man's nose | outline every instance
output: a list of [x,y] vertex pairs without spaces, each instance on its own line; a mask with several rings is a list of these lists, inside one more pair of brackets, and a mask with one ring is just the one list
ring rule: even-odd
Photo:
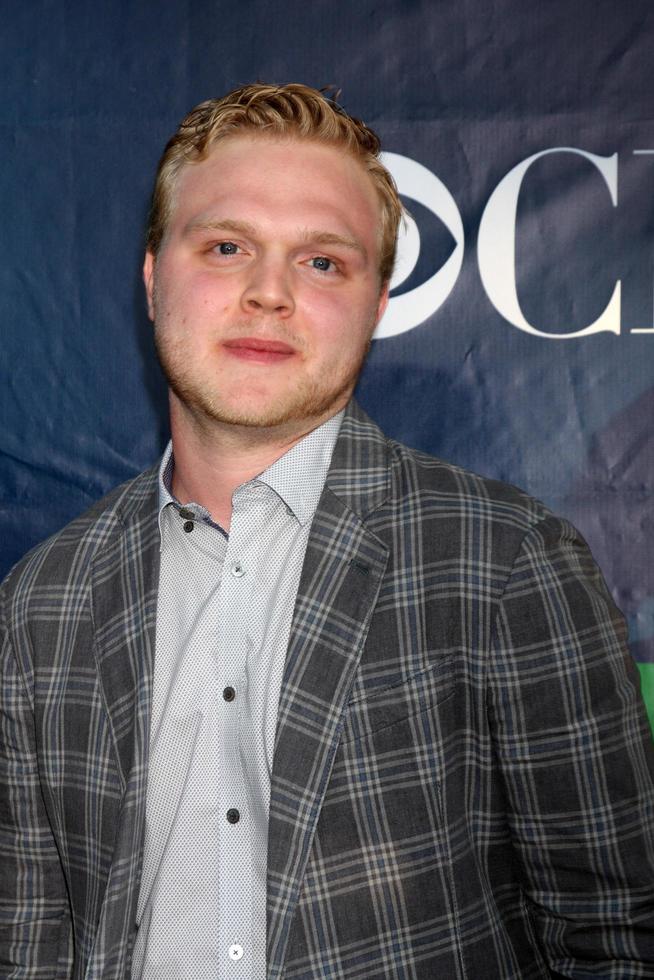
[[250,267],[246,284],[243,291],[241,302],[246,313],[273,314],[277,316],[288,317],[294,312],[295,304],[290,280],[291,274],[285,262],[281,258],[271,257],[261,257]]

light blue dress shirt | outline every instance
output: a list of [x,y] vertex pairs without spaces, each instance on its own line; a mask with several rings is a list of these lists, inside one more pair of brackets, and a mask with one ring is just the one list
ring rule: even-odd
[[305,437],[263,473],[235,490],[229,537],[212,521],[207,511],[195,502],[181,506],[171,495],[172,452],[169,444],[160,466],[160,510],[161,554],[143,867],[137,914],[138,928],[132,966],[133,980],[266,980],[266,877],[269,798],[279,695],[294,606],[311,523],[324,483],[343,415],[342,411]]

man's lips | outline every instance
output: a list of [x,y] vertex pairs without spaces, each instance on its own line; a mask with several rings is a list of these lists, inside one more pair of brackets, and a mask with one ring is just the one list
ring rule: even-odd
[[240,337],[223,341],[222,345],[232,355],[243,359],[267,363],[274,363],[288,358],[296,353],[295,349],[288,344],[281,341],[267,339],[256,337]]

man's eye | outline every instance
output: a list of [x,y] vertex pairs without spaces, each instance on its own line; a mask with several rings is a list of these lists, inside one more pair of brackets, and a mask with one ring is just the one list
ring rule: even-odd
[[327,272],[334,268],[334,264],[332,260],[323,256],[318,256],[311,259],[311,266],[319,271]]
[[221,242],[218,246],[219,254],[228,255],[234,255],[238,253],[239,247],[235,243],[231,242]]

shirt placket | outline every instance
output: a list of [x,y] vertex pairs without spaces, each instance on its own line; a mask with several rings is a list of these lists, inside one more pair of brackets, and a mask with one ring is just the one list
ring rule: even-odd
[[247,774],[244,770],[241,728],[243,717],[251,714],[246,709],[249,695],[246,670],[249,647],[256,641],[252,623],[252,594],[256,577],[256,531],[261,532],[261,487],[247,485],[236,491],[228,544],[223,571],[219,611],[218,656],[221,691],[220,706],[222,736],[220,745],[221,763],[220,809],[218,831],[220,978],[254,978],[258,973],[253,955],[253,929],[252,900],[254,884],[253,846],[256,828],[247,790]]

